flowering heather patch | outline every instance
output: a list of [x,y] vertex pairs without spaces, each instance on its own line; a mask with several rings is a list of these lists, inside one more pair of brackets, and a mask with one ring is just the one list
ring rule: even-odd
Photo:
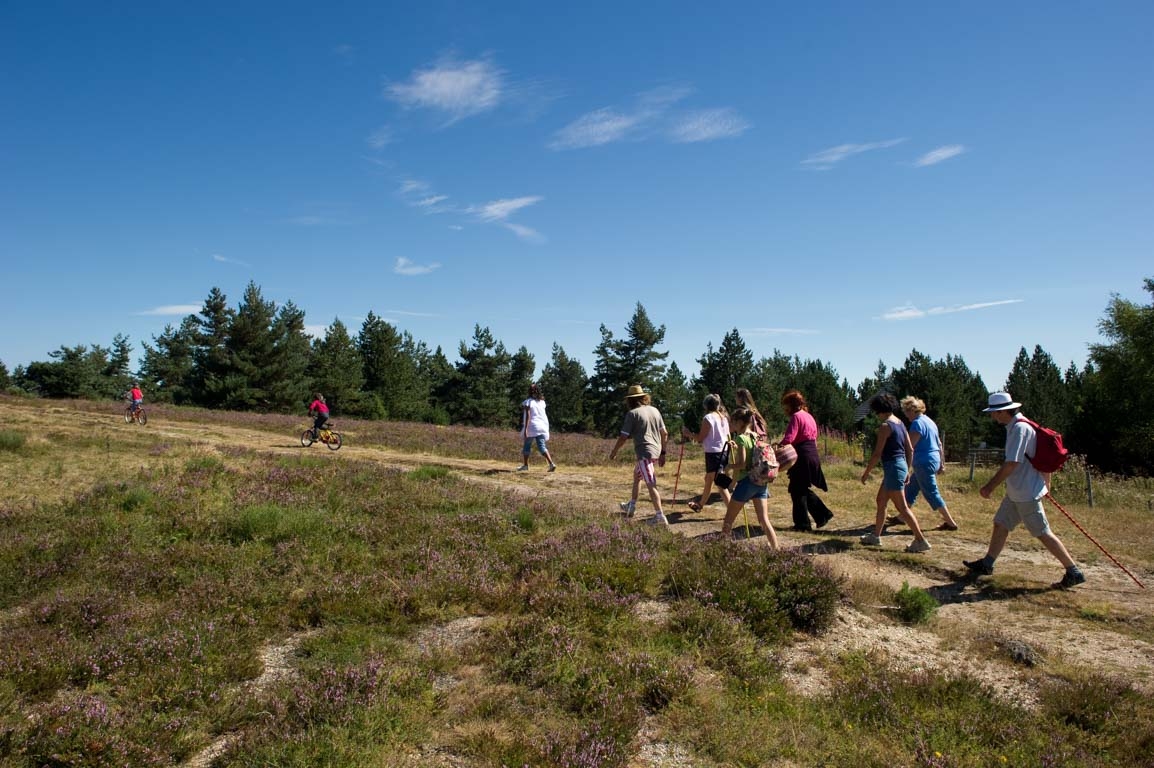
[[683,548],[677,567],[666,576],[665,589],[673,596],[694,598],[699,601],[740,615],[755,633],[765,638],[782,638],[792,629],[818,633],[828,628],[832,623],[840,597],[841,580],[833,576],[827,567],[798,552],[749,547],[731,541],[715,540]]

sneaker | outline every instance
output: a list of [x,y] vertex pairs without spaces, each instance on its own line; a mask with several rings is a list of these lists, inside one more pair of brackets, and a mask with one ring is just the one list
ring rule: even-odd
[[881,546],[881,541],[877,535],[870,533],[861,536],[859,540],[861,544],[869,546]]
[[1085,582],[1085,575],[1078,569],[1076,568],[1071,570],[1067,570],[1064,574],[1062,579],[1053,585],[1055,588],[1068,589],[1081,584]]
[[929,551],[931,547],[930,543],[925,538],[920,540],[916,540],[905,548],[905,552],[910,553],[923,553]]
[[554,472],[557,468],[557,464],[550,464],[548,470],[546,471],[550,472]]
[[833,519],[834,515],[831,513],[829,516],[819,522],[815,522],[815,528],[819,529],[823,528],[827,524]]
[[652,517],[645,522],[652,525],[661,525],[667,527],[669,526],[669,522],[666,516],[662,512],[658,512]]
[[522,464],[524,465],[519,466],[516,471],[521,472],[528,471],[529,468],[527,464]]
[[627,517],[633,517],[635,513],[635,506],[634,502],[631,501],[627,502],[621,502],[619,505],[620,509],[625,513]]
[[970,571],[976,574],[983,575],[992,575],[993,571],[993,567],[985,562],[983,558],[975,561],[963,561],[963,565]]

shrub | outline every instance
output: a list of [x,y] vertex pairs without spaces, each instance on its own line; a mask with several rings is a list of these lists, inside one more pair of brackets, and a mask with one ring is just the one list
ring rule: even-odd
[[17,452],[23,450],[25,443],[25,434],[9,430],[0,430],[0,450],[4,451]]
[[901,620],[910,624],[921,624],[930,620],[939,606],[938,601],[925,590],[909,586],[908,582],[903,582],[902,588],[895,593],[895,599],[897,606],[897,613]]
[[840,600],[842,579],[833,575],[827,567],[800,553],[769,550],[728,541],[716,540],[684,548],[677,566],[666,578],[664,588],[671,596],[689,598],[738,614],[757,636],[771,640],[783,640],[792,629],[818,634],[831,626]]

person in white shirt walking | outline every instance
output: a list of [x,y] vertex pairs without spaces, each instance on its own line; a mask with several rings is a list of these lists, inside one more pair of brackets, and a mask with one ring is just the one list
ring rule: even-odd
[[999,484],[1005,483],[1005,494],[994,518],[993,529],[986,556],[978,560],[962,562],[970,572],[985,575],[993,574],[995,561],[1005,546],[1010,532],[1021,523],[1066,568],[1062,579],[1054,584],[1055,588],[1068,589],[1084,582],[1086,578],[1057,536],[1051,531],[1041,500],[1048,492],[1048,476],[1035,469],[1030,460],[1037,450],[1037,435],[1035,429],[1020,413],[1021,404],[1014,401],[1009,393],[1000,392],[989,395],[986,412],[1007,431],[1004,462],[995,474],[979,491],[981,496],[988,499]]
[[549,439],[549,423],[546,411],[546,404],[539,384],[530,384],[529,396],[522,404],[522,422],[521,431],[523,439],[522,456],[523,462],[517,471],[527,471],[531,449],[535,445],[538,451],[548,462],[548,472],[556,471],[556,466],[546,445]]

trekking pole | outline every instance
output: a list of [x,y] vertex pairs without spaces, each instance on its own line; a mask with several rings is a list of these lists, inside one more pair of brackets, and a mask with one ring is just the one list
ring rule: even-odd
[[683,439],[680,444],[679,456],[677,468],[675,475],[675,485],[673,495],[673,503],[676,503],[677,493],[685,444]]
[[1046,498],[1073,523],[1075,527],[1093,543],[1116,565],[1134,581],[1140,587],[1145,589],[1145,585],[1127,569],[1081,526],[1057,501],[1053,496],[1047,493]]
[[745,527],[745,537],[747,540],[751,538],[751,533],[748,518],[748,504],[743,504],[742,509]]

